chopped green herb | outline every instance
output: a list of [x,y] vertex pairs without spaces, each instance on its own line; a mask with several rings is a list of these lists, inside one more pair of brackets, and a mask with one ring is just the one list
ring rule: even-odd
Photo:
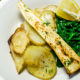
[[45,38],[46,40],[46,35]]
[[53,71],[53,69],[49,70],[49,73],[52,73]]
[[46,71],[47,73],[47,69],[46,67]]
[[71,57],[70,60],[71,64],[73,61],[73,59]]
[[45,67],[50,67],[47,65],[45,65]]
[[59,44],[61,44],[61,41],[58,41]]
[[46,34],[49,34],[47,33],[49,32],[45,31]]
[[51,22],[47,21],[42,24],[45,24],[47,27],[50,23]]
[[64,63],[67,67],[68,66],[73,62],[73,59],[71,57],[70,60],[65,61]]
[[28,12],[28,10],[24,10],[27,12]]
[[25,3],[24,6],[25,7],[26,7]]
[[26,9],[30,10],[32,9],[28,8]]
[[27,19],[30,20],[32,18],[30,17]]

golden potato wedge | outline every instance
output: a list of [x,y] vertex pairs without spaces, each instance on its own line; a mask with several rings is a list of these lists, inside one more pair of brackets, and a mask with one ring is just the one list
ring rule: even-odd
[[29,36],[29,34],[32,28],[30,24],[26,21],[24,21],[24,28],[27,32]]
[[43,48],[39,46],[32,46],[34,45],[30,46],[25,50],[24,54],[24,58],[25,64],[32,66],[39,66],[39,59],[42,54],[41,49]]
[[23,55],[16,54],[13,50],[13,47],[11,43],[10,42],[10,46],[11,54],[14,60],[17,72],[20,73],[24,68],[24,59]]
[[41,38],[43,37],[41,37],[37,34],[36,34],[35,30],[34,32],[30,32],[30,33],[29,37],[32,43],[39,46],[42,45],[46,44],[45,43],[45,41]]
[[53,13],[56,13],[57,9],[57,7],[59,6],[55,5],[49,5],[43,9],[48,10],[55,12]]
[[26,65],[35,66],[39,66],[39,62],[40,58],[43,53],[42,52],[43,49],[47,49],[45,50],[50,51],[52,49],[50,48],[46,45],[41,47],[42,46],[36,46],[30,45],[32,46],[27,47],[24,53],[24,60]]
[[26,47],[29,43],[29,41],[28,37],[26,33],[26,31],[23,27],[19,27],[19,29],[18,27],[13,35],[11,40],[13,47],[14,52],[18,53],[19,54],[23,54],[24,51]]
[[29,37],[31,42],[36,45],[44,45],[45,43],[45,42],[41,36],[30,26],[26,21],[24,24],[25,29],[29,32]]
[[41,79],[51,79],[56,73],[56,62],[54,57],[50,51],[48,51],[50,50],[44,47],[36,46],[30,46],[27,50],[25,54],[26,54],[25,57],[26,62],[29,64],[30,63],[35,63],[33,64],[37,63],[38,65],[37,66],[31,65],[27,65],[27,68],[30,73],[35,76]]

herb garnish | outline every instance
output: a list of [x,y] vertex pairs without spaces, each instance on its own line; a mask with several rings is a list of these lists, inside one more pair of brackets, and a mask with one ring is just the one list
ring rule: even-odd
[[49,70],[49,73],[52,73],[53,71],[53,69]]
[[50,23],[51,22],[47,21],[42,24],[45,24],[47,27]]
[[49,34],[47,33],[49,32],[45,31],[46,34]]
[[58,41],[59,44],[61,44],[61,41]]
[[24,4],[24,7],[26,7],[26,4]]
[[24,10],[27,12],[28,12],[28,10]]
[[69,66],[73,61],[73,59],[71,57],[70,60],[66,60],[64,63],[64,65]]
[[47,69],[46,67],[46,71],[47,73]]

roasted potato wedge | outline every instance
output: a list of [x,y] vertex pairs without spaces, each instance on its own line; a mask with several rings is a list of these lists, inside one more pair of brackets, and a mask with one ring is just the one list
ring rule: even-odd
[[39,46],[30,46],[25,50],[24,54],[24,58],[25,64],[32,66],[39,66],[39,60],[42,54],[41,49],[43,48]]
[[11,40],[13,47],[14,52],[19,54],[23,54],[24,51],[26,47],[29,43],[29,41],[28,37],[26,33],[26,31],[23,27],[19,27],[19,29],[18,27],[13,35]]
[[24,59],[23,55],[16,54],[13,50],[13,47],[11,43],[10,42],[10,46],[11,54],[15,63],[16,69],[19,74],[24,68]]
[[[35,62],[32,63],[36,63],[36,60],[38,65],[39,66],[33,66],[27,65],[27,68],[30,73],[37,77],[41,79],[51,79],[56,73],[56,62],[54,57],[50,51],[48,51],[50,50],[44,47],[40,47],[39,45],[39,47],[35,46],[31,46],[28,48],[28,52],[26,54],[26,61],[29,59]],[[28,63],[30,63],[29,61]]]
[[35,45],[44,45],[45,43],[45,42],[41,36],[30,26],[26,21],[24,24],[25,29],[29,32],[29,38],[31,42]]

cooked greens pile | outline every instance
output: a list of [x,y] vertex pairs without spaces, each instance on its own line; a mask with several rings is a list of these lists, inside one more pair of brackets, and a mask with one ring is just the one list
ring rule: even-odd
[[[58,34],[63,38],[65,42],[71,46],[76,53],[80,56],[80,22],[74,21],[69,21],[57,16],[56,17],[57,31]],[[57,66],[59,67],[63,66],[62,65],[58,59],[57,62],[58,63]],[[59,65],[58,66],[58,64],[59,64]]]
[[52,49],[51,53],[52,52],[56,59],[56,65],[59,67],[63,67],[63,65],[59,59],[54,51]]

